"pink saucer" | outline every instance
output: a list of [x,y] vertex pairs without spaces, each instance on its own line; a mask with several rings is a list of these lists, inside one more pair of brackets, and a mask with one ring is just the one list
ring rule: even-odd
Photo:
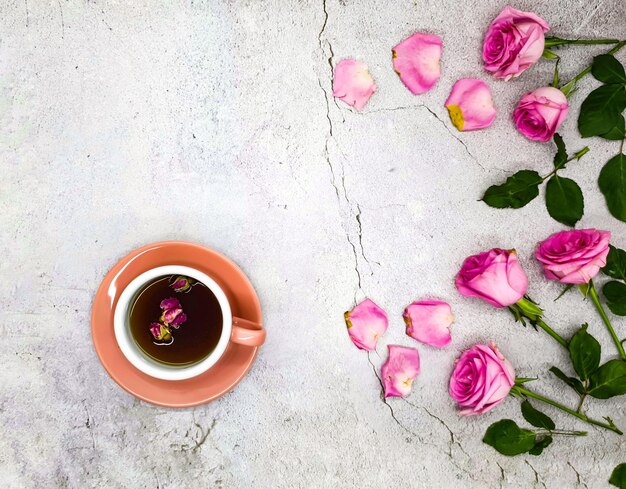
[[95,349],[106,371],[127,392],[147,402],[166,407],[188,407],[206,403],[218,398],[233,389],[243,378],[251,367],[256,357],[258,347],[244,346],[230,342],[224,354],[214,366],[199,376],[181,381],[169,381],[153,378],[136,369],[122,353],[116,341],[113,326],[113,316],[116,304],[123,289],[138,275],[152,268],[168,265],[181,265],[195,268],[212,277],[224,291],[230,303],[233,315],[260,324],[262,320],[260,304],[255,291],[245,274],[230,260],[218,252],[196,244],[178,241],[166,241],[148,245],[132,252],[117,263],[106,275],[95,296],[92,309],[92,335]]

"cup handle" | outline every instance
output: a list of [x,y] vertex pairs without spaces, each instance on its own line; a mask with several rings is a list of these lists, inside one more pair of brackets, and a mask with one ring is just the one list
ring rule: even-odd
[[261,324],[240,318],[233,317],[233,323],[231,337],[231,341],[235,343],[247,346],[259,346],[263,344],[266,337],[266,333]]

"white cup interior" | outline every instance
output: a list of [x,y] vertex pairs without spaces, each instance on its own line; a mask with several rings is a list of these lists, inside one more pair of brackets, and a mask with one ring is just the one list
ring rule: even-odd
[[[226,295],[216,282],[207,275],[191,267],[173,265],[159,267],[146,271],[131,281],[122,292],[115,308],[114,317],[114,331],[117,342],[122,352],[132,365],[144,373],[156,378],[166,380],[182,380],[194,377],[203,373],[213,366],[223,354],[231,337],[232,325],[232,314]],[[131,335],[129,321],[129,308],[137,293],[143,286],[156,278],[167,275],[180,275],[189,277],[202,283],[215,295],[221,309],[223,321],[222,328],[222,333],[214,350],[205,358],[199,362],[188,366],[171,366],[159,363],[142,352]]]

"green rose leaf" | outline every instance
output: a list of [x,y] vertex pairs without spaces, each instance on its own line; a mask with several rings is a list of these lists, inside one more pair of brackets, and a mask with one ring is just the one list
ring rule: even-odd
[[483,439],[483,442],[491,446],[503,455],[512,456],[530,451],[535,445],[535,435],[532,431],[520,428],[513,420],[507,419],[503,419],[491,425],[487,430]]
[[487,205],[497,208],[521,208],[538,196],[539,191],[538,186],[544,181],[536,171],[526,170],[522,170],[507,178],[504,184],[489,187],[485,193],[482,199]]
[[626,90],[623,85],[613,84],[611,85],[604,85],[592,91],[586,99],[582,102],[578,120],[578,125],[579,131],[582,137],[586,137],[595,136],[607,133],[618,124],[620,115],[626,106]]
[[620,489],[626,489],[626,463],[622,463],[616,467],[613,471],[609,480],[610,484],[619,488]]
[[607,305],[613,313],[619,316],[626,316],[626,284],[615,281],[610,281],[604,285],[603,290],[604,295],[607,301]]
[[574,368],[580,379],[584,381],[588,379],[591,374],[598,369],[600,363],[601,351],[601,347],[598,341],[591,335],[587,331],[587,326],[585,323],[581,328],[573,337],[570,341],[569,346],[569,354]]
[[620,153],[608,161],[602,169],[598,181],[599,187],[605,198],[607,206],[613,216],[622,221],[626,222],[626,156]]
[[615,247],[609,244],[609,253],[608,253],[606,266],[601,269],[604,274],[616,279],[622,280],[626,281],[626,251]]
[[594,57],[591,71],[593,76],[600,81],[607,84],[622,84],[626,83],[626,74],[623,66],[613,55],[607,54]]
[[541,439],[540,440],[535,442],[535,444],[532,449],[529,450],[529,454],[537,456],[541,454],[545,448],[549,446],[552,442],[553,440],[551,436],[546,436]]
[[582,217],[584,212],[584,198],[581,190],[576,181],[555,175],[548,181],[546,188],[546,204],[548,212],[552,218],[561,223],[573,228]]
[[579,394],[583,394],[585,392],[585,388],[580,380],[574,377],[569,377],[563,372],[559,369],[554,366],[549,369],[550,373],[551,372],[558,378],[567,384]]
[[618,117],[618,121],[616,125],[610,130],[606,133],[600,135],[600,137],[610,140],[621,140],[625,138],[625,121],[623,115],[620,114]]
[[539,428],[543,428],[549,430],[555,430],[555,424],[552,419],[531,405],[531,404],[528,400],[524,400],[521,405],[521,409],[524,419],[532,425]]
[[608,362],[598,368],[589,378],[589,395],[595,398],[602,399],[607,399],[616,396],[626,394],[626,361],[619,360],[615,359]]
[[555,143],[557,147],[557,153],[556,153],[553,161],[555,169],[560,169],[564,167],[566,163],[568,158],[566,148],[563,140],[559,133],[555,133],[553,137]]

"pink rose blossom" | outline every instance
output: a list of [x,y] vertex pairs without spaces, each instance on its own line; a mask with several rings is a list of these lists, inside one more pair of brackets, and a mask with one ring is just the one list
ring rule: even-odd
[[417,349],[395,345],[389,345],[388,348],[389,353],[388,358],[381,370],[385,398],[390,397],[405,397],[410,393],[413,381],[420,372],[420,361]]
[[183,310],[180,308],[176,308],[174,309],[169,309],[164,311],[161,317],[161,319],[164,323],[168,325],[172,324],[177,317],[182,314],[183,314]]
[[483,45],[483,58],[486,70],[493,73],[495,77],[508,80],[519,75],[538,61],[542,55],[545,43],[544,34],[550,28],[548,23],[533,13],[520,11],[508,6],[491,22],[486,34]]
[[486,128],[492,124],[496,117],[496,112],[489,87],[483,80],[467,78],[456,81],[445,104],[453,124],[459,131],[468,131]]
[[559,89],[552,87],[542,87],[524,95],[519,102],[514,112],[513,117],[519,132],[529,139],[544,142],[550,140],[568,114],[569,108],[566,96]]
[[333,83],[333,96],[352,106],[358,111],[362,110],[371,96],[377,88],[368,70],[368,66],[365,63],[351,59],[343,59],[335,67]]
[[379,338],[384,335],[388,327],[388,320],[386,312],[369,299],[365,299],[352,310],[345,313],[344,315],[349,335],[354,344],[360,349],[372,351],[376,348]]
[[496,248],[489,251],[468,257],[464,262],[455,280],[456,287],[463,296],[480,298],[499,308],[509,306],[514,304],[525,296],[528,286],[528,279],[518,260],[515,250],[504,250]]
[[160,342],[171,342],[172,340],[171,332],[168,327],[162,324],[154,322],[150,326],[150,331],[154,339]]
[[177,277],[174,283],[169,286],[174,289],[177,292],[185,292],[191,289],[191,282],[189,278],[181,276]]
[[505,359],[492,341],[491,345],[475,344],[471,349],[464,351],[456,362],[449,384],[449,394],[459,405],[461,415],[472,415],[485,413],[501,403],[507,396],[515,383],[515,374],[512,365]]
[[423,93],[431,89],[436,83],[440,76],[440,60],[442,52],[442,40],[438,35],[417,33],[397,44],[392,50],[392,57],[394,69],[407,88],[415,95]]
[[598,274],[600,268],[605,266],[609,248],[610,232],[593,229],[584,229],[580,230],[563,231],[552,235],[539,244],[535,254],[536,258],[541,262],[546,278],[568,284],[585,284]]
[[187,315],[183,312],[179,313],[181,314],[176,315],[174,319],[168,324],[176,329],[177,329],[185,322],[187,321]]
[[406,308],[403,315],[406,325],[406,334],[419,341],[425,344],[440,348],[449,345],[451,341],[451,336],[449,327],[454,320],[450,305],[445,302],[437,300],[415,301]]

